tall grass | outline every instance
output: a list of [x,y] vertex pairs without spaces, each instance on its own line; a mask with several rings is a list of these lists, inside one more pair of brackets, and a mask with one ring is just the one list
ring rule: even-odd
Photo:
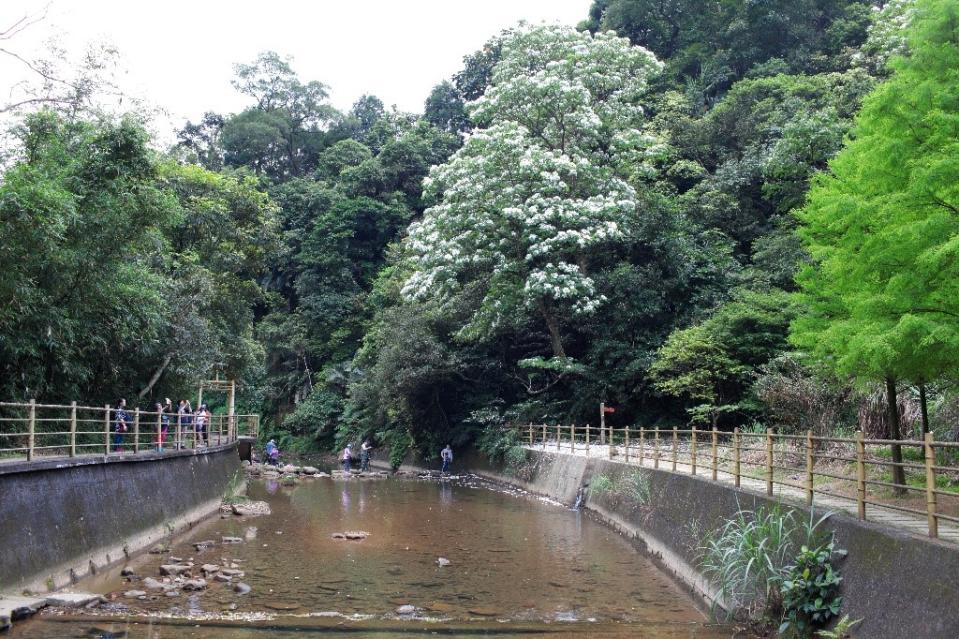
[[700,550],[700,568],[718,592],[718,596],[732,615],[754,618],[763,616],[774,617],[782,610],[782,600],[780,589],[784,570],[793,560],[802,545],[812,545],[817,536],[817,528],[831,513],[814,522],[812,513],[808,521],[802,521],[795,511],[784,510],[777,504],[774,508],[760,508],[754,511],[739,510],[736,517],[708,536]]

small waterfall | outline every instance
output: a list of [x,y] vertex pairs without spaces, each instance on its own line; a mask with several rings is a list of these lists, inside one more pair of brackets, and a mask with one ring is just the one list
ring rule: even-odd
[[585,487],[580,487],[578,490],[573,508],[575,510],[579,510],[584,501],[584,491]]

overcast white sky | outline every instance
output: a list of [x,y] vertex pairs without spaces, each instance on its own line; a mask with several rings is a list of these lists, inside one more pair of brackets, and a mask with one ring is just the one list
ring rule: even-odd
[[[80,52],[89,41],[109,41],[120,49],[126,74],[122,81],[124,90],[166,110],[175,123],[199,117],[204,111],[233,112],[248,104],[230,85],[233,63],[252,61],[258,52],[272,50],[293,56],[293,66],[302,80],[318,80],[330,86],[332,103],[345,110],[363,93],[372,93],[403,110],[419,112],[432,86],[459,70],[463,56],[479,48],[491,36],[520,21],[575,24],[586,17],[591,0],[484,0],[476,3],[459,0],[315,0],[311,1],[275,0],[0,0],[0,31],[27,12],[37,11],[49,4],[48,18],[2,45],[30,58],[42,55],[45,41],[55,35],[69,51]],[[5,97],[11,85],[25,77],[25,71],[7,59],[0,59],[0,91]]]

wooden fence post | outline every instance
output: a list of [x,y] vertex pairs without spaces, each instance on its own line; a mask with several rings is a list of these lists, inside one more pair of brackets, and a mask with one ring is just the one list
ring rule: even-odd
[[657,469],[659,468],[660,454],[660,428],[656,427],[655,431],[654,440],[654,468]]
[[110,407],[108,403],[104,407],[105,414],[104,421],[104,432],[105,454],[109,455],[110,451]]
[[773,456],[773,431],[771,428],[767,428],[766,447],[766,466],[767,476],[766,480],[767,488],[767,495],[773,496],[774,492],[774,479]]
[[134,453],[139,453],[140,435],[140,408],[136,407],[134,413]]
[[585,426],[585,439],[586,447],[585,445],[586,456],[588,459],[590,451],[590,425],[587,423]]
[[640,432],[640,436],[639,447],[640,455],[639,460],[640,466],[644,466],[645,440],[645,429],[641,426]]
[[71,401],[70,428],[70,448],[69,457],[76,457],[76,443],[77,421],[77,401]]
[[531,422],[529,422],[529,444],[531,448],[533,447],[534,439],[533,431],[533,427]]
[[734,479],[735,487],[739,488],[741,484],[741,447],[740,430],[737,426],[734,430]]
[[677,469],[678,440],[678,432],[677,427],[673,427],[672,442],[672,470],[674,473]]
[[629,428],[628,426],[624,429],[625,437],[625,446],[624,455],[625,463],[629,464],[629,448],[630,444],[629,435]]
[[601,402],[600,405],[600,444],[602,445],[606,443],[605,420],[605,403]]
[[712,430],[712,480],[717,482],[718,476],[718,429],[714,426]]
[[811,430],[807,430],[806,441],[806,498],[807,506],[812,506],[814,494],[814,466],[813,443],[813,435]]
[[34,459],[36,420],[36,399],[31,399],[29,403],[28,424],[27,460],[30,461]]
[[865,498],[866,494],[865,481],[865,449],[863,432],[859,429],[856,433],[856,453],[857,475],[857,494],[858,516],[860,520],[866,520],[866,509]]
[[547,443],[547,428],[546,423],[542,424],[542,441],[543,451],[545,452],[546,451]]
[[698,434],[697,430],[695,426],[693,426],[691,436],[691,474],[696,476],[697,472],[697,448]]
[[575,423],[571,423],[570,427],[570,431],[571,443],[570,450],[572,454],[575,454]]
[[934,442],[932,433],[925,433],[924,438],[926,477],[928,531],[930,538],[938,538],[937,500],[936,489],[935,453],[933,445]]
[[608,436],[608,450],[607,448],[608,455],[608,459],[612,459],[614,455],[614,431],[612,426],[607,426],[606,429]]

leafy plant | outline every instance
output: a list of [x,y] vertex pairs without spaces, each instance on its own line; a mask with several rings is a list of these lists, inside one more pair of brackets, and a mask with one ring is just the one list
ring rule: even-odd
[[795,563],[785,569],[782,584],[784,619],[779,628],[779,634],[786,636],[809,637],[813,629],[825,625],[829,620],[838,615],[842,602],[842,597],[838,594],[841,577],[831,564],[833,555],[844,555],[845,551],[835,549],[834,540],[814,548],[802,547]]
[[832,630],[820,630],[815,634],[826,639],[846,639],[851,636],[850,632],[852,627],[861,622],[863,619],[851,620],[848,615],[844,615],[836,624]]

